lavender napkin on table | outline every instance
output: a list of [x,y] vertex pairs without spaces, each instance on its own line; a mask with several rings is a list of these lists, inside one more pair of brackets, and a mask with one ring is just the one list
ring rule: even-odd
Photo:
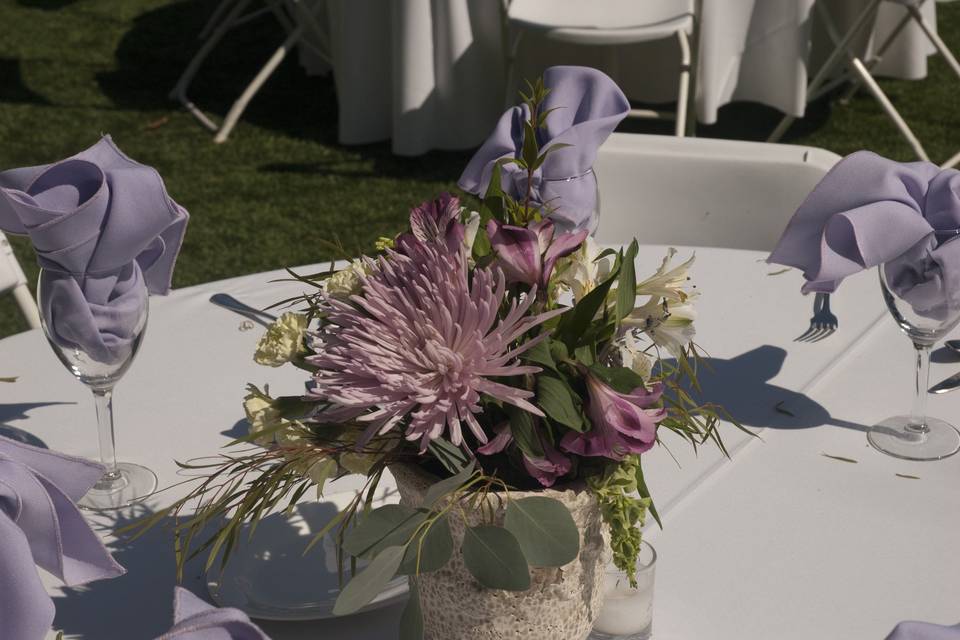
[[124,574],[124,569],[115,562],[74,504],[101,478],[104,468],[98,464],[31,446],[0,436],[0,640],[43,640],[54,620],[54,605],[44,588],[35,566],[40,566],[70,587]]
[[[544,85],[550,89],[542,106],[542,110],[557,109],[547,116],[545,127],[539,130],[540,149],[558,142],[572,145],[551,153],[534,175],[532,198],[538,204],[546,204],[556,209],[550,216],[562,231],[595,230],[597,225],[596,176],[590,172],[599,147],[631,109],[627,98],[613,80],[596,69],[573,66],[557,66],[546,69],[543,76]],[[518,157],[522,149],[523,122],[530,116],[526,104],[511,107],[502,115],[492,134],[471,159],[457,184],[467,192],[482,196],[486,192],[494,166],[499,159],[506,157]],[[502,189],[518,200],[527,192],[527,173],[512,162],[502,166]]]
[[78,347],[101,363],[117,362],[135,335],[136,324],[146,293],[165,294],[170,288],[173,268],[188,220],[188,212],[171,199],[158,172],[125,156],[106,135],[95,146],[55,164],[14,169],[0,173],[0,230],[30,236],[40,264],[48,273],[41,311],[53,339],[62,347]]
[[943,626],[929,623],[912,621],[905,621],[898,624],[891,633],[887,636],[886,640],[960,640],[960,624],[952,626]]
[[802,269],[806,281],[802,291],[833,292],[844,278],[860,271],[882,264],[891,290],[910,304],[916,313],[941,320],[960,305],[960,182],[960,171],[940,168],[928,162],[899,163],[866,151],[859,151],[843,159],[821,180],[794,215],[768,261]]
[[232,608],[217,608],[208,604],[186,589],[176,587],[174,599],[174,627],[156,640],[269,640],[268,636],[248,619],[242,611]]

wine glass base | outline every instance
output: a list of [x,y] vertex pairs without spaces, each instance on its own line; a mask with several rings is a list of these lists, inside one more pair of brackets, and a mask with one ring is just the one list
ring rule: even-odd
[[106,511],[120,509],[136,503],[151,495],[156,489],[158,482],[157,477],[154,472],[143,466],[131,463],[120,462],[117,466],[121,481],[115,483],[115,488],[109,489],[94,487],[77,503],[80,508],[92,511]]
[[939,460],[955,454],[960,450],[960,432],[951,424],[936,418],[926,418],[927,431],[923,434],[907,428],[913,423],[909,416],[895,416],[887,419],[871,427],[867,434],[867,439],[873,447],[886,454],[903,459],[920,461]]

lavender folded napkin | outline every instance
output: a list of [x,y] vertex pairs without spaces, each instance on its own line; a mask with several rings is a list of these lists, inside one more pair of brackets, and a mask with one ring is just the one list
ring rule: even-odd
[[122,575],[125,570],[115,562],[74,504],[101,478],[104,468],[95,463],[23,444],[0,436],[0,640],[43,640],[54,620],[54,605],[44,589],[35,566],[40,566],[70,587],[97,580]]
[[844,278],[865,269],[882,264],[891,290],[909,303],[918,314],[942,320],[960,306],[960,215],[960,171],[950,169],[942,170],[928,162],[899,163],[861,150],[843,159],[821,180],[794,215],[768,261],[802,269],[806,281],[802,291],[833,292]]
[[960,624],[952,626],[943,626],[929,623],[912,621],[905,621],[898,624],[887,637],[886,640],[960,640]]
[[[592,233],[597,227],[597,181],[591,170],[599,147],[629,111],[630,105],[626,97],[612,79],[596,69],[572,66],[556,66],[545,70],[543,77],[544,85],[550,89],[542,106],[543,111],[556,108],[546,119],[545,127],[538,131],[540,148],[560,142],[571,145],[551,153],[534,175],[532,197],[534,202],[556,208],[551,217],[559,228],[566,232],[587,229]],[[495,163],[504,157],[519,157],[522,150],[523,123],[530,115],[526,104],[510,108],[503,114],[492,134],[471,159],[457,184],[466,191],[481,196],[486,192]],[[527,172],[512,162],[502,167],[502,189],[516,199],[523,198],[527,190]]]
[[243,612],[233,608],[216,608],[208,604],[189,591],[176,587],[174,599],[174,627],[156,640],[269,640],[268,636],[248,619]]
[[29,235],[46,275],[41,311],[53,340],[65,348],[77,347],[100,362],[111,363],[121,360],[136,331],[136,327],[147,293],[164,294],[170,289],[173,268],[188,220],[187,211],[171,200],[157,171],[126,157],[107,135],[91,148],[58,163],[10,170],[0,174],[0,231]]

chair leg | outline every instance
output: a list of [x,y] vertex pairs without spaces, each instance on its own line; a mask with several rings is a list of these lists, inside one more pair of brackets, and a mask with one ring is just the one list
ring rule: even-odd
[[516,78],[516,55],[519,49],[523,34],[522,30],[518,30],[512,42],[508,43],[506,62],[504,100],[505,108],[509,108],[515,105],[515,98],[514,94]]
[[228,113],[214,138],[214,143],[222,143],[226,141],[250,101],[302,36],[303,26],[299,25],[293,29],[285,40],[275,51],[264,66],[234,103]]
[[196,39],[203,41],[210,35],[222,16],[229,6],[235,0],[221,0],[199,33]]
[[699,60],[702,8],[703,0],[695,0],[694,7],[694,23],[690,45],[690,69],[689,98],[685,106],[687,110],[687,117],[686,136],[695,138],[697,119],[696,104],[699,70],[698,66]]
[[234,25],[251,0],[237,0],[236,3],[213,33],[204,43],[188,65],[170,93],[170,98],[178,101],[204,126],[212,131],[217,131],[218,127],[189,100],[186,92],[198,70],[206,58],[223,37]]
[[929,25],[924,20],[919,8],[915,6],[909,6],[908,9],[925,34],[957,76],[960,78],[960,63],[943,41],[935,30],[931,29]]
[[689,102],[690,67],[691,61],[690,48],[687,35],[685,31],[679,30],[677,34],[681,52],[681,71],[679,79],[679,86],[675,127],[675,137],[684,137],[686,133],[686,126]]
[[30,328],[35,329],[40,328],[40,318],[38,309],[34,300],[26,284],[19,284],[13,290],[13,294],[14,298],[21,310]]
[[[869,72],[881,61],[889,48],[912,19],[909,11],[890,33],[887,38],[876,51],[869,61],[865,61],[865,66]],[[859,76],[853,76],[850,86],[839,100],[843,104],[847,104],[853,97],[860,88],[860,80]]]
[[[845,36],[837,41],[835,29],[832,20],[821,2],[816,2],[815,8],[828,28],[835,43],[835,49],[807,87],[808,96],[816,93],[820,86],[829,80],[830,75],[847,52],[848,45],[864,27],[879,4],[882,0],[871,0],[863,10]],[[786,114],[768,138],[767,142],[778,142],[797,118]]]
[[960,163],[960,151],[952,157],[943,164],[941,165],[941,169],[951,168],[955,166]]
[[860,60],[854,56],[850,56],[850,61],[853,68],[895,125],[920,159],[929,161],[928,155],[919,141],[907,124]]

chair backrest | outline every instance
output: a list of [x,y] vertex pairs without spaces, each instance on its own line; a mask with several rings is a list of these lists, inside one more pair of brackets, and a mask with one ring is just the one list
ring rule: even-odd
[[32,328],[40,327],[39,313],[27,286],[27,279],[13,252],[12,248],[3,233],[0,231],[0,294],[11,291],[28,324]]
[[822,149],[791,145],[614,133],[601,148],[594,166],[600,188],[600,220],[596,238],[601,243],[623,244],[625,238],[637,237],[642,244],[693,245],[771,251],[789,219],[810,191],[840,157]]

